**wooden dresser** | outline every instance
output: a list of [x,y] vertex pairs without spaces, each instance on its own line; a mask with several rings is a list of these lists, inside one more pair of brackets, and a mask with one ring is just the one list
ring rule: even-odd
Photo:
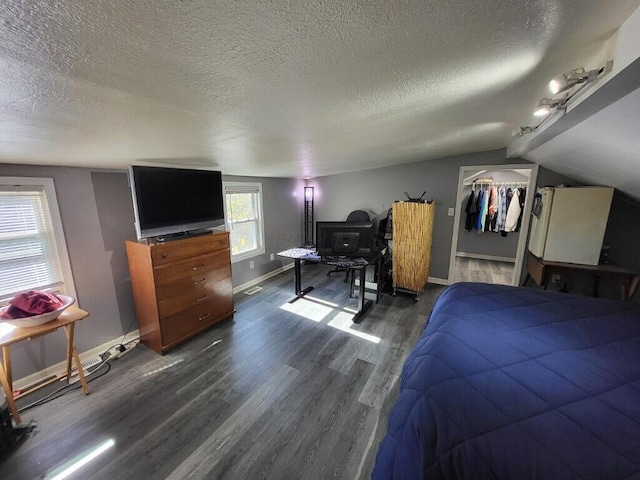
[[228,231],[161,243],[149,244],[143,242],[126,241],[126,246],[137,318],[141,341],[150,348],[161,354],[212,325],[233,315],[234,309]]

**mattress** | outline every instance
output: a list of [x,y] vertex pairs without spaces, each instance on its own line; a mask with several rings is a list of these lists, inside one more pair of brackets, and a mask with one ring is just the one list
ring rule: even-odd
[[501,479],[640,478],[640,306],[631,302],[625,303],[526,288],[459,282],[445,289],[436,302],[423,333],[403,366],[399,395],[390,413],[387,433],[379,447],[372,479]]

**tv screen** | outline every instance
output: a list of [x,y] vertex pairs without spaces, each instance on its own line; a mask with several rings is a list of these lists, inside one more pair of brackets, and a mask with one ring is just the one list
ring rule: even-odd
[[375,237],[373,223],[368,222],[364,223],[338,222],[316,222],[316,247],[318,255],[323,257],[330,256],[365,257],[371,256],[374,250]]
[[220,171],[139,166],[131,166],[130,171],[130,180],[132,191],[138,239],[183,233],[211,228],[224,224],[224,209],[222,179]]

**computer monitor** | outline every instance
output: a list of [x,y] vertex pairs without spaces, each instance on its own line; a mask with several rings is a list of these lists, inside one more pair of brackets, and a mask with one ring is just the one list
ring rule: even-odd
[[318,255],[322,257],[331,256],[364,257],[368,257],[373,254],[375,238],[374,224],[370,222],[362,223],[340,222],[316,222],[316,247]]

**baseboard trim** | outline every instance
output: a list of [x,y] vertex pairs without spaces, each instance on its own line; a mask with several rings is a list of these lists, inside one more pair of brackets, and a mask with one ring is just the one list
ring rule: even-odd
[[290,263],[268,273],[243,284],[237,286],[233,288],[233,294],[235,294],[253,286],[290,269],[294,267],[295,263]]
[[515,264],[516,260],[515,258],[509,257],[496,256],[480,254],[469,253],[461,252],[457,252],[456,255],[458,257],[471,258],[483,260],[488,260],[504,262],[511,263]]
[[[13,382],[13,386],[14,390],[25,390],[32,386],[66,371],[66,361],[62,361],[39,371],[17,380]],[[81,362],[83,362],[98,355],[102,354],[112,346],[120,344],[122,340],[122,335],[118,337],[93,348],[85,352],[79,354]],[[125,343],[129,343],[139,339],[139,330],[129,332],[126,336]]]
[[445,286],[449,285],[449,283],[448,279],[439,278],[435,277],[428,277],[428,283],[430,283],[440,285],[445,285]]

